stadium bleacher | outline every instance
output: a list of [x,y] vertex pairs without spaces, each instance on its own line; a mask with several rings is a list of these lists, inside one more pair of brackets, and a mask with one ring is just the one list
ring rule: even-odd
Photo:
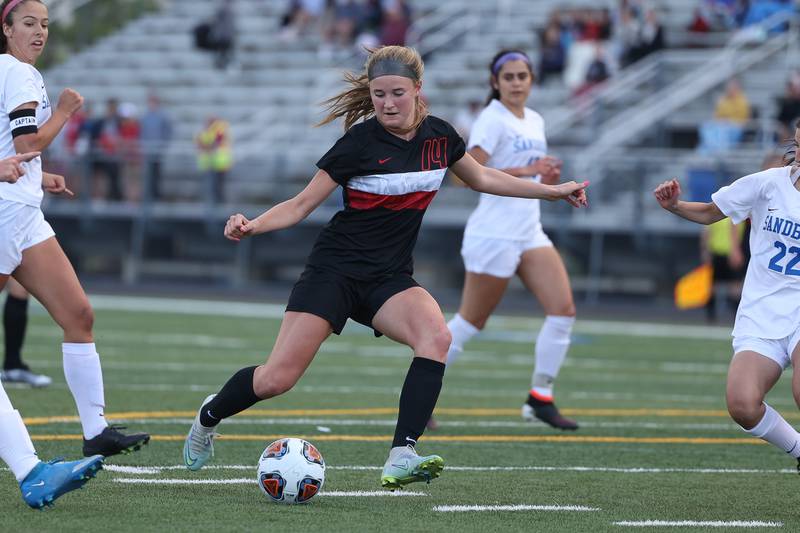
[[[312,127],[321,118],[319,102],[341,88],[341,69],[359,67],[354,58],[332,61],[318,53],[319,35],[313,33],[292,42],[279,37],[279,21],[287,3],[283,0],[236,0],[237,42],[234,62],[225,70],[215,69],[212,57],[194,49],[190,29],[213,14],[213,1],[171,0],[163,11],[132,21],[127,27],[44,74],[52,94],[67,86],[75,86],[97,109],[108,96],[143,107],[148,91],[156,91],[176,121],[175,140],[168,149],[165,190],[190,201],[186,205],[155,206],[145,211],[96,203],[79,207],[53,203],[52,212],[73,218],[129,212],[133,219],[147,217],[147,222],[131,223],[131,242],[143,242],[152,223],[176,218],[221,220],[232,208],[198,209],[192,202],[200,186],[191,139],[209,115],[218,114],[231,122],[236,165],[230,177],[230,201],[254,210],[299,191],[312,171],[315,159],[342,133],[339,125]],[[582,234],[588,243],[575,251],[575,263],[597,288],[630,266],[612,265],[603,251],[609,238],[631,238],[637,230],[672,236],[680,247],[691,240],[698,230],[651,208],[650,189],[662,179],[684,175],[691,166],[719,167],[718,160],[699,159],[692,147],[671,145],[674,138],[696,130],[711,114],[715,98],[730,75],[738,74],[759,118],[749,126],[752,133],[734,154],[725,154],[724,172],[730,177],[755,171],[767,145],[774,140],[775,97],[782,92],[788,70],[796,64],[796,31],[738,46],[732,54],[722,47],[695,48],[686,31],[696,0],[656,2],[669,46],[618,73],[579,102],[561,82],[534,88],[531,104],[547,119],[552,151],[565,160],[565,174],[593,180],[593,208],[586,213],[570,213],[555,205],[545,205],[545,224],[564,240]],[[586,2],[561,2],[554,0],[451,3],[417,0],[411,3],[417,16],[411,34],[426,58],[425,94],[434,113],[449,119],[472,100],[486,97],[486,64],[497,49],[506,46],[520,47],[537,56],[538,33],[554,9],[585,6]],[[441,191],[425,227],[444,233],[436,241],[455,238],[476,198],[473,192],[448,186]],[[636,121],[644,120],[655,96],[688,91],[695,73],[708,71],[710,65],[719,65],[713,78],[673,106],[666,116],[637,125],[639,134],[605,139],[610,130],[633,131],[632,110],[637,110]],[[186,260],[197,264],[185,272],[222,271],[206,260]],[[326,211],[311,218],[313,223],[322,223],[336,206],[334,200]],[[140,269],[128,267],[126,280],[138,279]],[[132,264],[148,264],[148,260],[133,253]],[[606,1],[591,6],[615,8],[616,2]],[[659,270],[663,279],[673,274],[673,268]],[[643,265],[641,271],[649,276],[654,265]],[[230,267],[246,279],[241,267]],[[147,245],[133,246],[145,253]]]

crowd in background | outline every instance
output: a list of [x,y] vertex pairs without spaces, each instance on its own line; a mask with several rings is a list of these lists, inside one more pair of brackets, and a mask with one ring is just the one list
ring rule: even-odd
[[[582,7],[559,8],[550,13],[544,26],[537,31],[539,56],[536,67],[537,83],[565,87],[573,97],[581,97],[622,69],[667,46],[657,4],[647,0],[620,0],[611,6],[599,7],[589,3]],[[75,115],[54,149],[53,162],[77,160],[90,176],[93,197],[115,200],[165,199],[162,183],[162,159],[172,137],[172,122],[156,94],[151,94],[142,113],[133,104],[109,99],[102,108],[90,105]],[[280,24],[279,38],[288,44],[312,36],[322,60],[351,56],[366,47],[405,43],[414,13],[408,0],[288,0]],[[731,80],[718,98],[713,115],[698,128],[698,152],[713,155],[732,148],[744,138],[749,123],[756,113],[738,80]],[[796,8],[791,0],[699,0],[688,32],[702,33],[734,30],[760,22],[776,13]],[[222,117],[211,116],[194,138],[199,173],[206,176],[201,196],[211,204],[224,201],[224,183],[233,163],[229,125]],[[235,0],[220,0],[213,16],[193,28],[197,47],[215,53],[215,65],[223,70],[231,63],[236,43]],[[785,92],[778,100],[776,121],[782,137],[788,136],[800,114],[800,72],[793,72],[787,80]],[[454,123],[465,138],[483,103],[474,100],[454,117]]]
[[365,47],[373,47],[381,45],[404,45],[413,14],[411,7],[406,0],[290,0],[287,10],[282,18],[280,37],[286,41],[294,41],[314,32],[320,36],[319,54],[321,58],[330,59],[359,53]]

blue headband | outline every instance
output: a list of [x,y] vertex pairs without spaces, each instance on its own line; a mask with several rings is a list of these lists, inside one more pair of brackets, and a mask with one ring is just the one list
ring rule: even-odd
[[531,64],[529,58],[524,54],[519,52],[515,52],[511,51],[502,55],[493,63],[492,68],[492,73],[496,76],[504,64],[510,61],[519,60],[524,61],[529,67]]

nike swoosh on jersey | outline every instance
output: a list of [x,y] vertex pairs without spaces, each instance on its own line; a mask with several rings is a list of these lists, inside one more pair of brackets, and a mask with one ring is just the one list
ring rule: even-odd
[[380,159],[379,158],[378,163],[381,164],[381,165],[386,163],[387,162],[393,158],[391,157],[389,157],[384,159]]

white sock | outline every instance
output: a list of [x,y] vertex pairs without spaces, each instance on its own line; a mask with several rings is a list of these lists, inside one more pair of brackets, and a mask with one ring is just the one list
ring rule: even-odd
[[463,345],[467,342],[481,330],[466,320],[457,313],[448,323],[447,325],[452,337],[451,345],[448,351],[446,364],[450,364],[454,362],[463,351]]
[[547,316],[537,338],[535,348],[535,367],[532,377],[532,391],[543,400],[552,400],[553,394],[553,384],[563,363],[570,345],[570,339],[571,331],[576,318],[572,316]]
[[23,480],[39,462],[36,452],[26,428],[18,411],[14,410],[7,395],[0,384],[0,457],[9,467],[19,483]]
[[745,431],[752,435],[770,443],[796,458],[800,458],[800,434],[776,411],[770,406],[764,402],[765,410],[765,414],[759,423],[751,429]]
[[108,425],[104,416],[104,388],[99,356],[96,351],[94,343],[62,343],[64,372],[68,386],[76,403],[83,430],[84,438],[90,439],[100,434]]

